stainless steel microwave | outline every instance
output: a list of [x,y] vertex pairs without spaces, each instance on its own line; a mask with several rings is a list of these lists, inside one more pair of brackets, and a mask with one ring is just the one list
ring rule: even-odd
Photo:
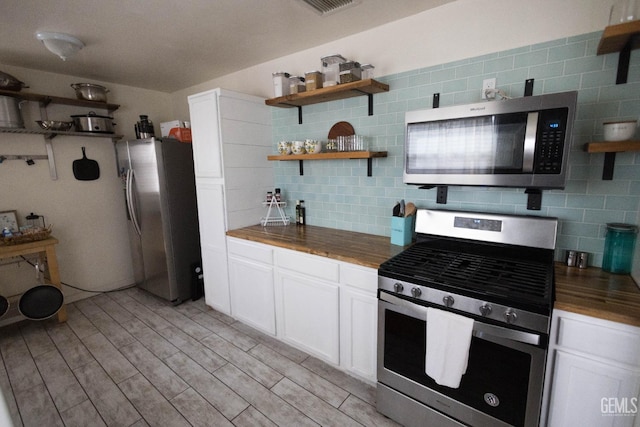
[[559,93],[407,112],[405,116],[406,133],[403,181],[407,184],[538,188],[543,189],[564,189],[572,131],[577,101],[577,91]]

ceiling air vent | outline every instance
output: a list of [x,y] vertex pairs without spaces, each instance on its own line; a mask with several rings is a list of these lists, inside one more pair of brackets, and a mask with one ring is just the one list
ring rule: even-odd
[[305,4],[312,8],[321,15],[326,15],[334,13],[345,8],[359,4],[363,0],[300,0]]

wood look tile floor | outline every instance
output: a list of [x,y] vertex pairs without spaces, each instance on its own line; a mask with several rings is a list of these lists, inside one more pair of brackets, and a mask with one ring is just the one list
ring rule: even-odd
[[375,388],[325,363],[206,306],[203,299],[173,306],[137,288],[99,295],[68,305],[68,322],[59,324],[54,318],[42,322],[26,321],[0,328],[0,384],[16,427],[81,426],[326,426],[398,426],[375,410]]

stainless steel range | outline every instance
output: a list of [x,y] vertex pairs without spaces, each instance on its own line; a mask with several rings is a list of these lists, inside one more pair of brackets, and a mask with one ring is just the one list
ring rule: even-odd
[[[438,210],[418,210],[416,222],[417,243],[380,266],[379,273],[378,367],[377,406],[379,411],[406,426],[537,426],[540,414],[549,329],[554,296],[554,252],[558,220],[544,217],[517,216]],[[458,387],[443,386],[425,373],[428,344],[426,311],[430,307],[473,320],[466,369]]]

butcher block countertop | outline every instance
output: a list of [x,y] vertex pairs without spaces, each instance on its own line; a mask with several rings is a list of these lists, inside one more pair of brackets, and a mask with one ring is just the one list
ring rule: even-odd
[[[303,226],[266,226],[256,225],[226,232],[229,236],[321,256],[376,269],[385,261],[405,249],[406,247],[391,245],[388,237],[307,225]],[[576,267],[568,267],[558,262],[555,267],[556,291],[555,308],[640,327],[640,290],[629,275],[616,275],[607,273],[598,268],[580,269]]]
[[228,236],[234,237],[307,253],[317,255],[376,269],[385,261],[399,253],[407,247],[391,245],[389,237],[379,236],[362,233],[308,225],[302,226],[291,225],[287,226],[266,226],[256,225],[226,232]]
[[556,299],[554,308],[627,324],[634,326],[640,326],[640,290],[632,278],[628,275],[618,275],[605,272],[599,268],[590,267],[586,269],[581,269],[574,267],[568,267],[561,263],[556,263],[555,271],[556,275]]

